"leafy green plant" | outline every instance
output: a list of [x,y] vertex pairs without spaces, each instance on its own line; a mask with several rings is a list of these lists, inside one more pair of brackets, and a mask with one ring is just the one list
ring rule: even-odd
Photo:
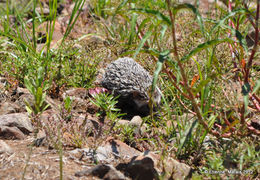
[[112,121],[110,122],[114,122],[114,121],[118,116],[118,114],[114,114],[115,112],[119,112],[121,110],[117,108],[116,107],[117,101],[115,97],[111,94],[105,93],[99,93],[94,96],[94,99],[90,99],[91,102],[95,105],[100,108],[100,110],[97,115],[98,116],[100,116],[101,120],[101,122],[104,122],[106,116]]
[[46,92],[47,88],[48,90],[48,82],[46,81],[44,81],[44,69],[40,67],[37,72],[35,78],[36,76],[35,80],[33,77],[26,76],[24,81],[25,83],[26,88],[28,89],[33,96],[34,98],[34,104],[31,106],[26,100],[26,108],[30,115],[32,113],[36,115],[43,112],[45,110],[50,106],[45,102]]

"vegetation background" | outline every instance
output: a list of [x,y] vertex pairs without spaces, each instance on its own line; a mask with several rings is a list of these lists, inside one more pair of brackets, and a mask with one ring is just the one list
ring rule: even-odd
[[[34,0],[22,1],[9,0],[1,2],[0,51],[0,76],[5,77],[10,85],[4,88],[9,92],[18,87],[26,87],[34,97],[33,103],[26,101],[26,108],[35,127],[35,139],[39,131],[44,131],[51,145],[60,154],[60,174],[61,180],[63,171],[62,158],[67,142],[63,136],[65,132],[71,135],[70,147],[80,148],[88,144],[85,131],[73,121],[74,117],[71,98],[61,98],[62,93],[71,88],[84,88],[92,91],[96,86],[95,82],[99,69],[104,68],[106,64],[120,57],[128,56],[132,57],[153,75],[152,93],[156,85],[160,85],[163,95],[163,99],[159,115],[152,114],[143,118],[143,124],[147,126],[145,135],[136,135],[134,127],[118,125],[118,120],[123,117],[116,105],[116,98],[106,93],[99,93],[93,96],[93,91],[87,99],[97,107],[96,117],[97,121],[104,121],[101,131],[88,135],[96,139],[91,146],[96,147],[109,136],[116,138],[139,150],[147,148],[152,151],[158,151],[161,158],[172,157],[188,165],[193,168],[192,179],[214,178],[220,179],[226,176],[230,178],[251,179],[259,178],[260,157],[259,152],[260,87],[259,36],[259,0],[228,0],[208,2],[196,0],[190,4],[176,1],[151,0],[135,1],[124,0],[120,1],[108,0],[62,0],[42,1]],[[40,116],[50,106],[46,101],[46,95],[61,102],[60,110],[61,118],[57,123],[52,122],[47,125],[41,121]],[[248,171],[244,174],[208,174],[203,172],[218,171],[223,171],[227,170]]]

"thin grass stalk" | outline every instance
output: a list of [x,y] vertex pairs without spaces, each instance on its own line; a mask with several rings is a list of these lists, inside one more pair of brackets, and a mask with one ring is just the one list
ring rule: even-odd
[[58,129],[58,144],[59,158],[59,162],[60,170],[59,168],[60,176],[60,180],[64,179],[63,178],[63,153],[62,144],[61,137],[60,126]]
[[[29,151],[28,156],[27,160],[26,158],[25,166],[23,171],[22,178],[20,179],[24,180],[25,179],[26,171],[28,167],[30,160],[33,150],[34,144],[32,143],[31,142]],[[36,129],[34,131],[34,140],[36,140],[37,139],[37,135],[39,131],[40,126],[41,126],[40,122],[39,115],[32,114],[32,121],[37,123]]]
[[7,26],[5,24],[4,28],[5,27],[4,31],[5,30],[4,32],[6,33],[6,26],[7,28],[8,26],[8,30],[9,32],[9,0],[7,0],[6,3],[6,16]]
[[[234,66],[234,68],[237,68],[237,65],[235,59],[236,56],[235,55],[234,50],[231,44],[229,42],[228,44],[229,48],[230,48],[232,59]],[[232,8],[230,0],[228,2],[228,6],[229,14],[232,10]],[[232,26],[234,29],[234,22],[233,24],[232,20],[229,19],[229,26]],[[231,35],[231,30],[229,30],[228,37],[232,36]],[[236,43],[235,44],[236,46]]]
[[70,17],[69,22],[63,37],[61,45],[62,43],[63,45],[63,43],[67,37],[70,33],[74,26],[81,12],[86,0],[80,0],[76,1],[76,2],[72,11],[72,13]]
[[50,1],[53,3],[50,3],[49,7],[50,9],[50,14],[49,18],[50,18],[48,30],[47,43],[47,58],[48,60],[50,50],[50,46],[52,39],[53,34],[55,26],[57,11],[57,0]]
[[35,26],[35,22],[36,10],[37,0],[33,0],[33,22],[32,20],[33,28],[33,46],[36,50],[37,45],[36,40],[36,38]]

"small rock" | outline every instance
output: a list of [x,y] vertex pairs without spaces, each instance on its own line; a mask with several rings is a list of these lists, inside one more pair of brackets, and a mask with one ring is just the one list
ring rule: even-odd
[[0,77],[0,83],[3,84],[8,84],[8,82],[6,78],[2,77]]
[[128,179],[124,176],[124,174],[117,170],[112,166],[110,166],[110,170],[105,175],[103,178],[107,180],[124,180]]
[[119,120],[117,123],[120,125],[129,125],[130,121],[128,120]]
[[131,120],[129,124],[135,126],[140,127],[143,121],[141,117],[139,116],[134,116]]
[[79,177],[88,176],[93,175],[91,176],[96,176],[103,179],[110,180],[125,180],[126,178],[120,171],[116,170],[113,166],[109,165],[102,164],[104,165],[98,165],[90,169],[84,171],[80,171],[75,173],[75,176]]
[[138,151],[124,143],[120,141],[110,137],[104,142],[103,146],[100,146],[95,150],[88,148],[74,150],[70,152],[72,154],[71,155],[79,157],[80,155],[80,159],[83,160],[90,160],[96,162],[110,163],[114,161],[119,158],[128,159],[133,158],[131,157],[137,156],[141,154],[142,153]]
[[[107,157],[112,156],[124,157],[133,158],[131,157],[140,155],[141,152],[140,152],[124,143],[121,141],[115,139],[111,137],[108,137],[103,146],[99,147],[97,150],[98,151],[102,150],[102,152],[106,152],[105,153]],[[102,149],[100,148],[102,147]]]
[[181,163],[173,159],[169,158],[168,159],[164,164],[165,164],[166,177],[168,176],[166,175],[171,176],[172,179],[185,179],[189,177],[191,172],[191,167],[190,167],[187,165],[183,163]]
[[17,91],[13,93],[17,93],[18,96],[20,96],[24,94],[30,94],[30,91],[29,90],[25,88],[18,87],[14,90]]
[[144,135],[147,129],[147,125],[144,123],[141,128],[141,125],[143,120],[142,119],[140,116],[135,116],[130,120],[132,121],[126,120],[119,120],[117,123],[120,125],[129,126],[134,127],[134,134],[137,135]]
[[0,86],[0,103],[5,102],[8,98],[8,96],[6,92],[2,90],[1,89],[1,83]]
[[42,3],[42,7],[37,7],[35,10],[37,13],[42,15],[43,13],[44,16],[48,16],[50,12],[49,13],[49,8],[47,4],[43,2]]
[[[155,168],[153,160],[149,157],[145,157],[139,160],[133,158],[133,159],[128,165],[126,169],[126,171],[132,179],[145,180],[152,180],[157,179],[159,180],[159,176],[158,173]],[[120,166],[118,166],[116,167],[120,169]]]
[[87,102],[86,98],[88,94],[87,90],[84,88],[72,88],[74,89],[70,89],[63,93],[62,96],[63,100],[67,99],[66,98],[66,97],[70,97],[72,101],[72,102],[71,106],[73,110],[74,110],[78,113],[83,113],[87,110],[86,109],[88,101]]
[[76,98],[85,99],[87,97],[88,91],[84,88],[74,88],[70,89],[64,92],[62,96],[63,100],[66,99],[67,96]]
[[40,137],[36,139],[33,143],[34,146],[38,147],[42,146],[47,147],[49,147],[49,143],[47,141],[46,136],[42,137]]
[[25,135],[16,127],[10,127],[4,126],[0,126],[0,137],[6,139],[18,139],[20,140],[25,138]]
[[[117,166],[116,169],[123,170],[130,175],[131,178],[136,179],[138,176],[138,179],[158,179],[158,170],[157,170],[160,165],[161,160],[160,156],[149,151],[146,151],[140,155],[132,158],[132,160],[127,164],[122,164],[122,163]],[[190,174],[191,168],[187,165],[179,162],[171,158],[165,158],[163,161],[165,173],[166,173],[164,177],[166,179],[183,179],[187,178]]]
[[7,101],[3,103],[0,107],[0,115],[11,114],[11,113],[15,113],[19,111],[19,106],[18,106],[14,103],[12,103]]
[[45,111],[41,114],[40,119],[40,121],[45,124],[48,124],[51,120],[52,122],[56,122],[60,119],[58,118],[61,118],[58,111],[56,111],[53,109],[49,109]]
[[7,144],[2,140],[0,140],[0,154],[7,153],[13,153],[13,151],[9,145]]
[[33,127],[29,118],[28,115],[27,115],[23,113],[12,113],[14,114],[0,115],[0,126],[16,127],[20,130],[25,134],[27,135],[33,131]]
[[22,94],[15,102],[20,108],[20,110],[18,111],[23,112],[27,112],[26,107],[25,101],[29,103],[30,106],[33,106],[34,102],[34,99],[32,95],[28,93],[24,94]]
[[79,177],[92,175],[95,176],[100,177],[98,178],[103,178],[106,173],[110,170],[110,166],[106,165],[99,165],[95,166],[95,167],[84,171],[80,171],[75,173],[75,176]]

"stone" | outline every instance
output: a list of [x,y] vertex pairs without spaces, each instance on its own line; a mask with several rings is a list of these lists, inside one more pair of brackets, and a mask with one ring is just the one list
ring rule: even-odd
[[6,101],[7,102],[2,103],[2,105],[0,107],[0,115],[11,114],[11,113],[15,113],[19,112],[19,106],[18,106],[14,103]]
[[125,180],[126,178],[121,172],[117,170],[111,165],[101,164],[102,165],[98,165],[92,168],[87,170],[81,171],[75,173],[75,176],[80,177],[93,175],[91,176],[97,176],[99,178],[109,180]]
[[122,125],[129,125],[130,121],[128,120],[124,120],[120,119],[117,123],[117,124]]
[[84,88],[72,88],[63,93],[62,95],[63,101],[64,99],[65,101],[66,97],[70,97],[72,101],[71,106],[71,108],[77,112],[78,113],[84,113],[86,110],[87,105],[88,101],[87,102],[86,98],[88,94],[88,91]]
[[10,127],[4,126],[0,126],[0,137],[6,139],[16,139],[21,140],[25,138],[25,135],[16,127]]
[[100,146],[96,149],[95,150],[90,148],[76,149],[72,151],[70,151],[71,156],[81,157],[80,159],[84,161],[90,160],[94,162],[98,162],[109,163],[113,162],[117,159],[129,159],[135,156],[137,156],[141,154],[142,153],[138,151],[124,143],[111,137],[110,137],[102,144],[104,145]]
[[12,152],[13,154],[13,151],[11,147],[7,144],[4,142],[6,141],[0,140],[0,154],[7,153],[11,154]]
[[123,142],[119,140],[117,140],[112,137],[108,137],[103,146],[97,148],[97,151],[102,151],[107,157],[112,156],[120,157],[127,158],[125,157],[132,158],[133,156],[137,156],[141,154],[142,153],[133,148],[129,146]]
[[[136,179],[138,176],[138,179],[159,179],[159,174],[163,175],[164,179],[184,179],[189,177],[191,172],[191,168],[187,165],[183,163],[181,163],[169,157],[162,160],[161,160],[160,156],[154,153],[149,151],[145,151],[145,152],[141,154],[138,156],[133,157],[129,163],[121,163],[115,168],[128,174],[132,179]],[[162,163],[164,166],[163,168],[159,168]]]
[[137,127],[140,127],[143,121],[141,117],[139,116],[134,116],[131,120],[129,124]]
[[60,119],[58,118],[61,118],[58,111],[52,110],[54,109],[49,109],[45,111],[41,114],[40,119],[40,121],[45,124],[47,124],[51,121],[56,122]]
[[12,113],[14,114],[0,115],[0,126],[16,127],[20,130],[25,134],[27,135],[32,132],[33,132],[33,127],[29,118],[27,114],[23,113]]
[[64,92],[62,96],[63,100],[67,97],[67,96],[76,98],[85,99],[87,97],[88,91],[84,88],[74,88],[70,89]]
[[[134,158],[133,158],[129,164],[127,166],[126,171],[132,179],[147,180],[159,179],[159,175],[156,169],[155,168],[153,160],[149,157],[145,157],[139,160]],[[120,166],[118,166],[116,167],[120,169]]]

